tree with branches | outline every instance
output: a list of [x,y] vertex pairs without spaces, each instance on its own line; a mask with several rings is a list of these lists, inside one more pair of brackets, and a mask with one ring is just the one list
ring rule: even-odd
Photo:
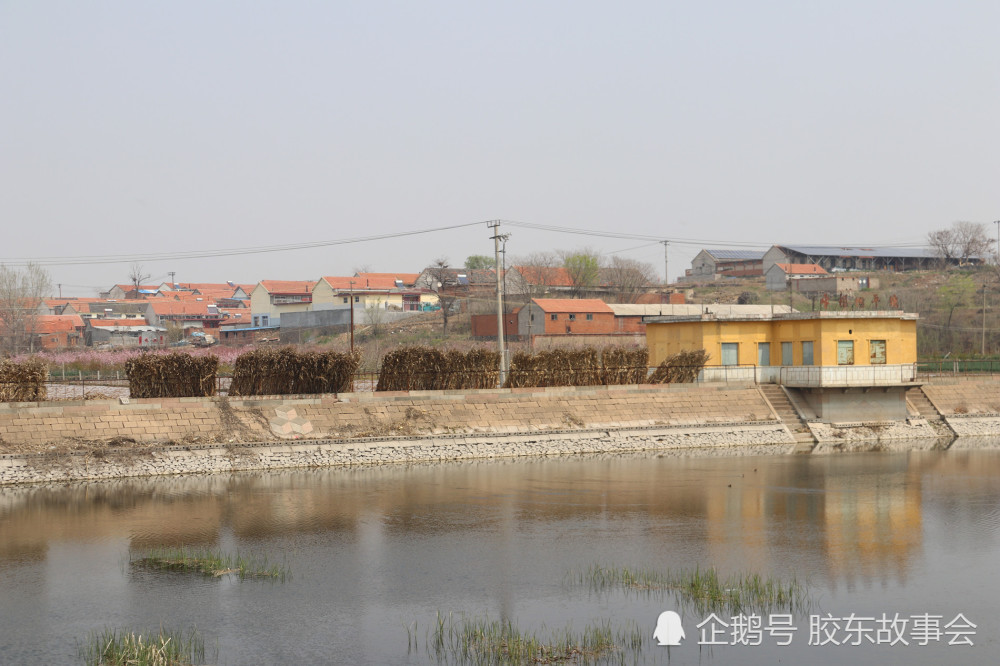
[[619,302],[626,303],[634,303],[636,299],[657,281],[657,274],[652,265],[637,260],[614,255],[600,272],[602,282],[606,283],[613,290]]
[[448,322],[453,307],[458,297],[455,291],[457,284],[454,270],[448,267],[448,260],[444,256],[435,260],[431,267],[427,269],[432,279],[431,287],[437,295],[442,314],[443,325],[442,334],[447,335]]
[[51,291],[51,280],[47,271],[38,264],[29,263],[21,270],[0,264],[0,348],[6,356],[25,351],[34,352],[40,301]]
[[984,263],[992,247],[992,242],[985,224],[963,221],[953,223],[951,227],[930,232],[927,238],[928,244],[945,265],[956,263],[960,265],[967,265],[971,263]]
[[598,253],[585,249],[571,253],[566,253],[563,258],[563,266],[570,280],[574,295],[579,296],[587,290],[597,286],[600,275],[600,258]]
[[132,289],[126,297],[136,299],[140,298],[140,290],[145,281],[149,279],[152,275],[148,274],[144,274],[142,266],[135,262],[131,267],[129,275],[129,282],[132,286]]

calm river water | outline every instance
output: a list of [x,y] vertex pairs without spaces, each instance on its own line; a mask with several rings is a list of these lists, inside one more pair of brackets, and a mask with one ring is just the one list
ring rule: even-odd
[[[427,648],[427,634],[437,612],[509,620],[536,633],[609,621],[616,628],[634,623],[647,639],[641,652],[615,653],[611,663],[730,664],[980,664],[997,662],[1000,595],[1000,452],[994,443],[972,450],[753,457],[671,457],[654,453],[628,456],[518,460],[356,469],[328,469],[0,489],[0,664],[75,663],[78,643],[94,630],[112,627],[197,627],[221,664],[442,664]],[[769,633],[782,619],[761,614],[761,645],[734,644],[731,630],[666,594],[593,590],[570,576],[594,564],[670,569],[716,567],[723,572],[754,572],[806,581],[814,605],[794,615],[790,646],[778,647],[779,634]],[[130,551],[181,544],[260,554],[286,565],[292,578],[276,583],[135,569],[128,563]],[[676,609],[687,637],[678,647],[660,647],[651,639],[659,613]],[[698,625],[707,619],[720,645],[701,645]],[[408,625],[419,645],[408,647]],[[883,615],[896,621],[876,626]]]

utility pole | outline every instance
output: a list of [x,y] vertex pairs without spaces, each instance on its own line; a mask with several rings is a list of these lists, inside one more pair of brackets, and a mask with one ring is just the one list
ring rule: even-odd
[[994,222],[997,226],[997,263],[1000,267],[1000,220]]
[[500,220],[487,222],[487,226],[493,229],[494,233],[493,237],[495,248],[496,286],[497,304],[497,337],[500,359],[499,382],[501,388],[505,384],[507,371],[504,337],[503,304],[503,286],[500,273],[500,244],[508,239],[509,235],[501,234],[499,230],[500,226]]
[[668,254],[668,250],[669,240],[660,241],[664,247],[664,256],[665,276],[665,280],[664,282],[665,286],[669,286],[669,273]]
[[350,318],[350,348],[353,355],[354,350],[354,299],[353,290],[354,280],[349,280],[349,296]]
[[986,305],[987,283],[984,279],[983,290],[983,309],[982,332],[981,356],[985,357],[985,349],[986,327]]

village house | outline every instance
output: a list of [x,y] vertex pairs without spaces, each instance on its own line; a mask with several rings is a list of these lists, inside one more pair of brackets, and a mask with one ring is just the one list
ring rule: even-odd
[[313,289],[318,282],[312,281],[293,281],[265,280],[258,283],[251,293],[250,305],[252,321],[252,326],[268,327],[272,328],[280,326],[281,314],[289,312],[304,312],[312,310]]
[[789,281],[801,278],[829,275],[823,267],[816,264],[796,264],[776,263],[769,268],[765,275],[765,281],[766,289],[773,291],[786,291],[789,287]]
[[765,250],[743,250],[703,249],[692,259],[692,267],[685,272],[687,277],[695,279],[716,279],[722,277],[757,277],[764,274],[763,261]]
[[155,326],[166,326],[170,324],[180,326],[186,331],[190,329],[217,329],[221,323],[225,319],[225,315],[216,304],[202,301],[181,301],[169,299],[158,300],[150,303],[153,315],[148,323]]
[[36,340],[35,348],[50,350],[82,346],[84,338],[84,323],[80,315],[37,315],[33,322],[33,329]]
[[370,276],[340,277],[329,276],[321,278],[316,284],[313,290],[313,310],[348,308],[352,305],[356,308],[366,309],[372,307],[402,311],[420,311],[426,303],[436,303],[438,299],[437,295],[429,289],[421,289],[406,285],[403,279],[386,275]]
[[574,335],[589,334],[606,335],[615,333],[614,311],[601,299],[532,299],[527,305],[518,311],[518,333],[526,338],[538,335]]
[[166,335],[166,328],[148,325],[144,320],[130,319],[105,319],[91,318],[84,320],[85,327],[84,338],[87,346],[133,347],[162,347],[167,344]]
[[[876,271],[880,270],[897,271],[932,268],[940,264],[942,260],[934,251],[925,248],[814,246],[810,245],[774,245],[763,256],[763,270],[765,275],[775,263],[794,264],[818,264],[829,272],[858,270],[865,271]],[[951,263],[958,263],[957,259]]]

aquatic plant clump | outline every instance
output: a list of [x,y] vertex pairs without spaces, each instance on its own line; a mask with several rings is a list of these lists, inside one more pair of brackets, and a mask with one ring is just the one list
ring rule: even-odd
[[107,629],[92,634],[80,648],[80,656],[88,666],[192,666],[206,663],[204,642],[197,632],[170,631],[162,629],[154,632],[139,633],[126,630]]
[[[426,639],[426,647],[439,661],[463,664],[533,664],[587,663],[613,655],[621,658],[625,664],[626,655],[635,656],[642,650],[645,632],[632,622],[622,628],[614,628],[609,621],[589,625],[579,632],[570,627],[552,632],[546,636],[533,632],[521,630],[509,619],[496,620],[483,617],[471,617],[437,614],[435,622]],[[418,647],[415,624],[413,629],[407,628],[411,650]]]
[[133,565],[162,570],[195,572],[210,576],[219,577],[226,575],[237,575],[240,579],[255,578],[269,578],[284,582],[289,575],[285,567],[269,563],[266,557],[256,556],[234,555],[220,552],[204,550],[191,550],[184,547],[151,549],[140,556],[131,555],[130,560]]
[[660,592],[673,594],[679,602],[691,604],[699,612],[727,611],[736,614],[749,611],[758,612],[785,609],[791,612],[808,607],[810,602],[807,588],[794,577],[787,580],[762,576],[757,573],[737,573],[723,578],[714,567],[661,572],[648,569],[592,565],[587,571],[573,576],[573,582],[588,585],[594,591],[617,589],[642,592]]

